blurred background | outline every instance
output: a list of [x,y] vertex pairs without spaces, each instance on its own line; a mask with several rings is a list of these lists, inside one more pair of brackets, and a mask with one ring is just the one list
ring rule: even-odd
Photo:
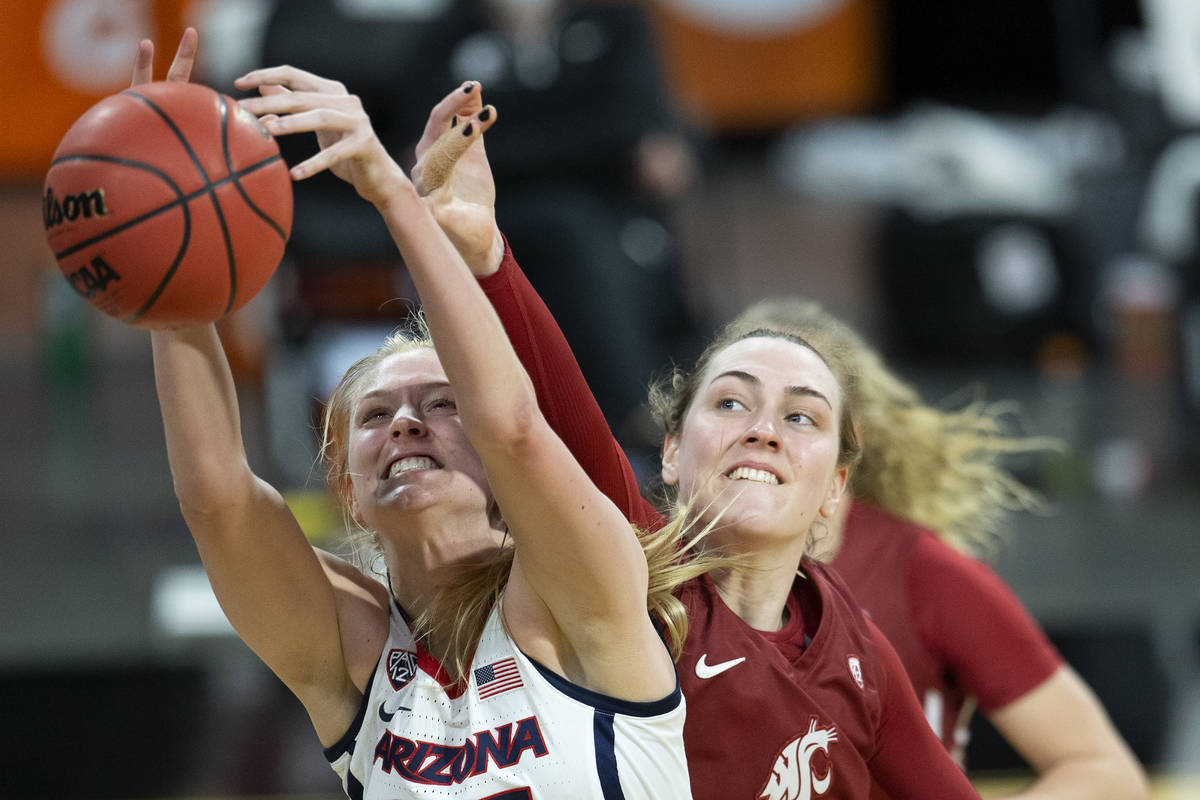
[[[1062,437],[1070,452],[1021,469],[1053,502],[1049,515],[1019,517],[994,564],[1091,686],[1156,782],[1156,798],[1200,797],[1200,251],[1200,5],[1191,0],[1022,0],[928,4],[864,0],[580,0],[25,0],[5,3],[0,32],[0,263],[0,382],[3,479],[0,483],[0,797],[340,796],[300,705],[234,636],[215,605],[173,498],[154,392],[147,335],[93,312],[59,274],[38,222],[43,178],[60,136],[97,99],[126,87],[137,40],[154,38],[162,76],[186,23],[202,32],[197,79],[232,95],[232,78],[251,67],[286,62],[341,80],[362,98],[383,140],[406,166],[430,105],[465,78],[479,79],[502,116],[487,142],[499,186],[498,217],[521,263],[563,324],[610,422],[647,480],[655,473],[655,442],[642,402],[647,381],[751,301],[776,293],[809,295],[857,326],[927,398],[953,405],[976,395],[1018,401],[1025,431]],[[220,325],[240,389],[247,445],[255,470],[283,490],[314,542],[326,543],[338,528],[315,469],[314,412],[346,364],[402,320],[415,295],[377,214],[328,175],[297,186],[294,231],[281,269],[258,299]],[[972,777],[990,792],[1024,780],[1023,763],[978,719],[968,751]],[[284,142],[288,160],[304,158],[316,144]]]

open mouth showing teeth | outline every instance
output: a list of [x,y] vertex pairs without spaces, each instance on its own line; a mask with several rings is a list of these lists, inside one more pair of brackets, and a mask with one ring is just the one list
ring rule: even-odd
[[432,458],[425,456],[415,456],[400,459],[392,463],[387,471],[385,477],[390,478],[405,472],[417,470],[442,469]]
[[755,469],[747,467],[738,467],[730,472],[727,477],[732,480],[747,480],[772,485],[778,485],[780,481],[777,476],[765,470]]

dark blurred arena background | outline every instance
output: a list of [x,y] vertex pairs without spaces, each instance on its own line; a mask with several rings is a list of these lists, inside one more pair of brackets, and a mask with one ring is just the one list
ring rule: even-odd
[[[461,79],[477,78],[502,115],[487,144],[499,184],[498,216],[521,261],[564,325],[608,417],[648,478],[656,448],[641,402],[648,379],[751,301],[772,293],[807,294],[859,326],[929,398],[955,403],[975,392],[1019,401],[1025,430],[1064,438],[1070,452],[1019,467],[1053,502],[1051,514],[1014,518],[1011,540],[994,563],[1089,684],[1156,781],[1156,799],[1200,796],[1200,220],[1200,5],[1191,0],[1032,0],[905,3],[883,0],[648,0],[641,3],[530,0],[6,0],[0,31],[0,277],[0,381],[3,478],[0,482],[0,797],[102,798],[231,796],[339,797],[340,791],[301,708],[223,623],[174,502],[154,393],[147,336],[94,313],[63,281],[44,242],[40,217],[41,181],[60,136],[96,100],[127,85],[137,40],[155,38],[162,75],[185,24],[201,29],[200,80],[231,94],[233,77],[254,66],[286,62],[340,79],[363,99],[382,137],[407,165],[430,104]],[[314,468],[313,411],[352,353],[401,320],[414,295],[377,215],[334,179],[297,186],[295,229],[285,261],[265,293],[221,327],[241,389],[246,441],[254,468],[283,490],[315,543],[337,529]],[[986,794],[1024,779],[1020,761],[985,723],[976,722],[968,760]],[[521,27],[531,6],[560,5],[548,32]],[[290,161],[309,151],[287,142]]]

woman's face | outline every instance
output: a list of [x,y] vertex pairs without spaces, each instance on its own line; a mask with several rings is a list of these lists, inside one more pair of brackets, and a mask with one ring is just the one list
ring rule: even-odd
[[388,356],[364,382],[350,409],[348,463],[352,485],[352,514],[362,524],[378,532],[386,528],[388,519],[420,512],[441,503],[486,514],[492,499],[482,461],[464,433],[450,386],[434,349],[424,348]]
[[679,500],[709,519],[725,509],[719,525],[737,533],[767,534],[786,539],[807,535],[815,516],[831,517],[844,488],[848,470],[838,466],[841,393],[836,379],[822,359],[811,349],[782,338],[756,336],[734,342],[716,354],[705,369],[677,436],[668,436],[664,443],[662,476],[667,485],[677,485]]

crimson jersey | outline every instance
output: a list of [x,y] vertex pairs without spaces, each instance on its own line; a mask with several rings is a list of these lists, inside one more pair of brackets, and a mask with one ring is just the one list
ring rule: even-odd
[[[756,632],[727,607],[706,577],[686,586],[680,597],[689,608],[689,632],[678,668],[688,708],[684,737],[694,798],[761,798],[765,800],[813,800],[817,798],[868,798],[872,779],[899,797],[975,798],[979,797],[930,731],[896,654],[832,571],[805,561],[806,578],[797,578],[788,605],[790,620],[781,632]],[[596,483],[635,523],[653,529],[663,519],[641,495],[631,466],[612,435],[557,325],[506,249],[499,271],[480,280],[535,386],[544,415]]]
[[960,757],[966,743],[966,726],[974,698],[984,711],[994,711],[1023,696],[1054,674],[1063,660],[1005,583],[989,567],[953,549],[926,529],[860,501],[854,501],[847,518],[844,541],[833,563],[864,609],[893,645],[923,706],[930,725],[948,750]]

